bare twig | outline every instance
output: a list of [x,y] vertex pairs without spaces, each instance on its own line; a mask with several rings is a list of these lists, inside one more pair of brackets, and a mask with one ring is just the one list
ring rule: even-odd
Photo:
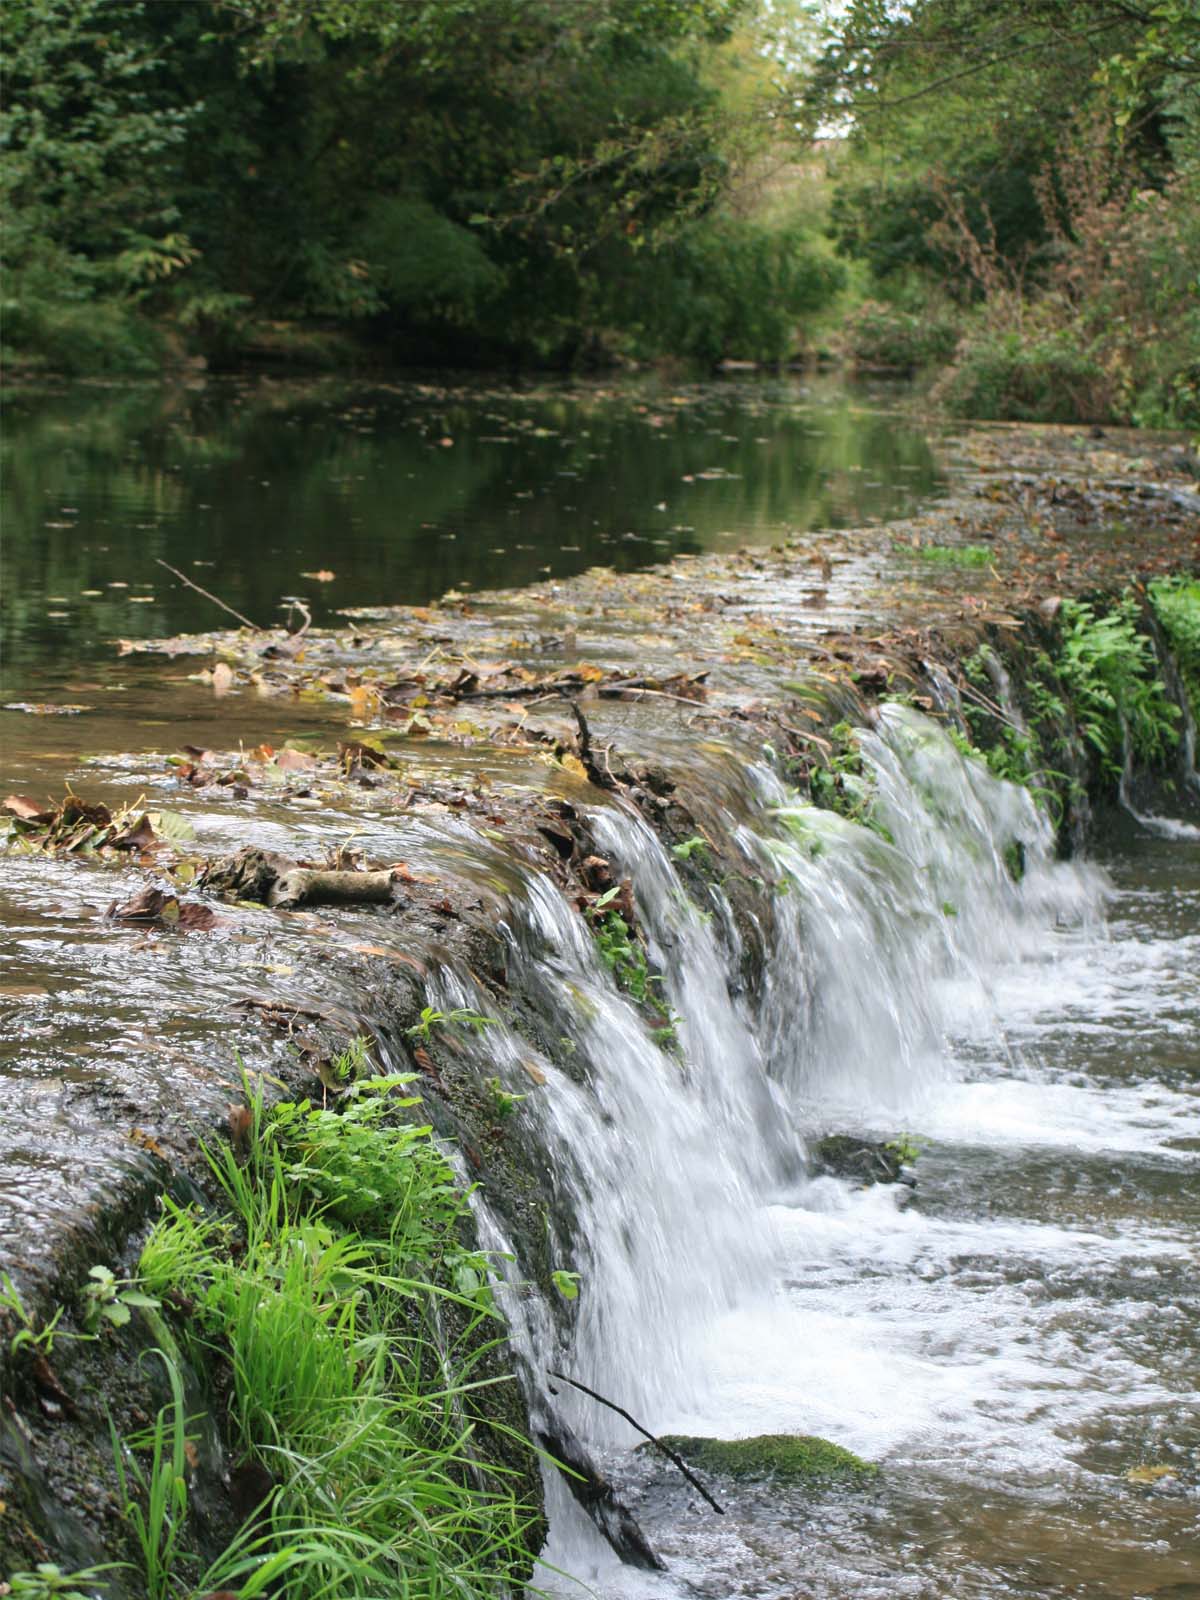
[[547,1369],[550,1377],[567,1384],[617,1413],[673,1462],[685,1477],[718,1514],[724,1514],[723,1509],[680,1457],[660,1439],[647,1430],[625,1409],[583,1384],[554,1369]]
[[265,631],[255,623],[208,591],[197,584],[178,569],[160,558],[155,558],[157,563],[173,574],[184,584],[212,602],[246,626],[256,631]]
[[578,727],[577,745],[581,762],[590,781],[600,788],[613,789],[618,786],[607,759],[607,747],[605,752],[607,771],[602,770],[598,764],[593,750],[589,726],[577,700],[571,700],[570,705]]

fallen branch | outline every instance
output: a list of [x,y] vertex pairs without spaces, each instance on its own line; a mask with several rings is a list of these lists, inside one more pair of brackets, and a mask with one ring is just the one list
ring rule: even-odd
[[160,558],[155,558],[157,563],[177,577],[181,582],[201,595],[254,631],[265,631],[245,616],[196,583],[179,570]]
[[724,1514],[723,1509],[675,1451],[646,1429],[625,1409],[583,1384],[554,1369],[547,1369],[550,1377],[567,1384],[617,1413],[674,1463],[684,1476],[718,1514]]
[[577,743],[579,758],[589,780],[598,787],[611,790],[617,788],[617,781],[611,771],[611,765],[606,772],[601,769],[596,761],[592,746],[589,726],[577,700],[571,700],[570,705],[578,727],[578,736]]
[[269,892],[268,903],[277,907],[291,907],[310,904],[345,904],[382,903],[391,900],[394,880],[393,869],[370,871],[296,868],[281,873]]

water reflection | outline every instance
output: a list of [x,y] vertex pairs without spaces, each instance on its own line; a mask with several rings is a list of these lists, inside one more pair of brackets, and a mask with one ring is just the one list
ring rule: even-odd
[[155,565],[161,557],[263,625],[278,621],[283,596],[303,595],[321,622],[339,606],[425,602],[452,588],[508,586],[601,564],[626,571],[680,552],[773,541],[785,530],[852,525],[903,514],[933,489],[937,476],[924,432],[886,409],[886,396],[853,394],[843,386],[778,380],[671,387],[658,380],[569,386],[451,387],[414,383],[351,387],[332,379],[300,384],[259,379],[158,387],[73,386],[69,391],[22,391],[8,403],[3,453],[5,692],[27,692],[36,675],[110,650],[114,637],[158,635],[221,625],[224,615]]

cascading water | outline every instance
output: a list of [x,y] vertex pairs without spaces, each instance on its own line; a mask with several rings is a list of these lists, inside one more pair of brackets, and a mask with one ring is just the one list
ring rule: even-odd
[[[545,1306],[510,1288],[506,1306],[535,1384],[554,1365],[626,1406],[654,1430],[738,1438],[763,1433],[820,1433],[886,1462],[917,1463],[929,1498],[947,1494],[946,1455],[971,1450],[998,1481],[1018,1469],[1036,1486],[1075,1471],[1075,1450],[1116,1392],[1118,1411],[1163,1403],[1163,1381],[1132,1357],[1106,1356],[1079,1377],[1079,1332],[1044,1312],[1031,1281],[1074,1283],[1084,1265],[1122,1282],[1135,1258],[1170,1276],[1183,1254],[1171,1229],[1124,1233],[1031,1215],[998,1220],[927,1214],[925,1198],[905,1208],[906,1189],[864,1189],[806,1172],[806,1145],[825,1130],[931,1135],[967,1167],[994,1144],[1149,1149],[1169,1164],[1196,1121],[1183,1094],[1093,1089],[1080,1072],[1048,1072],[1013,1023],[1045,1010],[1064,971],[1080,984],[1107,945],[1100,911],[1109,888],[1098,868],[1054,861],[1051,830],[1026,793],[964,758],[938,726],[907,707],[889,706],[860,738],[872,827],[796,802],[764,767],[747,770],[745,811],[730,824],[772,907],[773,949],[755,1001],[743,994],[731,918],[693,904],[659,838],[634,813],[611,807],[590,818],[595,842],[633,887],[640,921],[676,1020],[677,1046],[667,1051],[603,967],[586,924],[546,878],[528,873],[512,898],[509,933],[517,982],[558,1042],[534,1063],[546,1082],[526,1101],[556,1185],[555,1251],[584,1284],[569,1333]],[[811,1547],[804,1498],[748,1496],[721,1522],[630,1448],[638,1436],[609,1411],[565,1389],[552,1402],[630,1488],[670,1559],[666,1577],[621,1568],[558,1483],[550,1486],[552,1533],[544,1561],[609,1595],[865,1595],[871,1540],[859,1529],[833,1565]],[[487,1056],[507,1088],[529,1088],[530,1045],[515,1033],[489,1029]],[[887,1594],[1058,1593],[1052,1588],[993,1587],[984,1567],[958,1591],[887,1576]],[[919,1495],[906,1509],[918,1525],[932,1514]]]

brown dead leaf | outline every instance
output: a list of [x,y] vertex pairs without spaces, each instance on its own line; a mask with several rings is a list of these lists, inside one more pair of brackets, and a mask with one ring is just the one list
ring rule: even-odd
[[13,794],[7,797],[3,803],[3,810],[18,820],[26,822],[47,823],[51,821],[55,814],[53,810],[47,810],[29,798]]
[[110,841],[114,848],[140,851],[145,850],[160,842],[147,814],[143,814]]
[[316,766],[316,760],[314,756],[294,749],[284,748],[279,751],[275,758],[275,764],[278,769],[285,771],[291,771],[310,770]]
[[393,764],[385,751],[378,747],[359,740],[347,740],[338,742],[339,756],[344,770],[348,775],[356,768],[387,768]]
[[227,1109],[227,1119],[231,1140],[236,1149],[243,1149],[246,1145],[253,1120],[250,1108],[244,1104],[230,1103]]
[[426,968],[421,962],[402,952],[382,946],[365,943],[354,942],[348,947],[356,953],[380,957],[410,966],[423,978],[426,974]]
[[219,661],[212,667],[211,679],[214,695],[221,698],[228,693],[234,684],[234,675],[233,670],[227,663]]
[[180,902],[175,896],[153,887],[146,887],[120,906],[114,900],[105,914],[108,919],[140,925],[159,926],[180,931],[206,931],[218,925],[221,920],[209,907],[197,902]]
[[309,571],[301,572],[301,576],[317,582],[326,583],[334,581],[335,577],[335,573],[327,569],[321,569],[314,571]]
[[169,1159],[168,1153],[156,1139],[144,1129],[135,1126],[128,1131],[127,1138],[132,1142],[164,1162]]
[[380,702],[380,695],[377,689],[372,686],[360,685],[350,689],[349,696],[352,716],[361,722],[378,713]]

